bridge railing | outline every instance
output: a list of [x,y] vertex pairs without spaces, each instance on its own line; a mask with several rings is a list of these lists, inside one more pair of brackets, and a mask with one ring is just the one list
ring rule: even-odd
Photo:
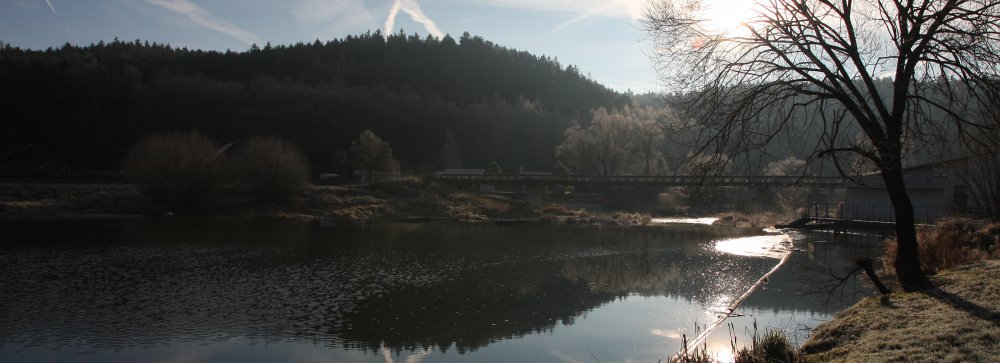
[[[831,203],[832,202],[812,202],[805,205],[802,210],[802,217],[821,219],[837,219],[861,221],[895,222],[896,218],[894,208],[888,204]],[[931,222],[940,216],[944,212],[941,207],[931,206],[914,206],[914,216],[917,222]]]
[[437,181],[447,183],[471,183],[510,184],[521,183],[528,184],[532,183],[572,185],[587,184],[622,185],[694,186],[774,186],[797,187],[844,187],[848,183],[845,179],[837,177],[765,176],[690,176],[686,175],[660,176],[644,176],[622,175],[605,176],[591,175],[535,175],[513,174],[456,174],[436,173],[432,178]]

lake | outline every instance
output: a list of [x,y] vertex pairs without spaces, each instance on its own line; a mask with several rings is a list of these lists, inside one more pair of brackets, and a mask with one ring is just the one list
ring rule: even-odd
[[497,226],[492,224],[270,219],[237,220],[200,217],[3,221],[0,226],[0,361],[6,362],[467,362],[647,362],[665,359],[680,350],[682,334],[691,339],[791,249],[796,250],[764,288],[753,295],[705,343],[722,359],[728,358],[732,334],[742,345],[754,329],[782,329],[797,339],[805,339],[808,329],[872,292],[858,280],[849,279],[832,293],[804,294],[832,282],[828,274],[843,274],[855,257],[874,253],[874,244],[833,242],[830,235],[794,235],[790,238],[755,230],[692,224],[676,224],[641,227],[544,225]]

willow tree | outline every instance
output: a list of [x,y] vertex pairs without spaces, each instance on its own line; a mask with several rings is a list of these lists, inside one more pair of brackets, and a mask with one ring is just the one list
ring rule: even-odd
[[679,96],[669,99],[674,109],[697,130],[701,152],[733,154],[761,149],[781,134],[810,130],[818,135],[811,156],[831,159],[837,165],[849,155],[869,160],[880,172],[896,215],[898,258],[892,263],[903,290],[921,289],[927,281],[919,263],[912,202],[905,188],[902,165],[907,147],[929,145],[944,134],[957,144],[988,143],[980,138],[996,127],[985,114],[996,112],[1000,57],[1000,1],[978,0],[757,0],[742,24],[730,30],[711,26],[710,4],[699,0],[655,0],[648,6],[642,23],[654,46],[653,58],[665,87]]

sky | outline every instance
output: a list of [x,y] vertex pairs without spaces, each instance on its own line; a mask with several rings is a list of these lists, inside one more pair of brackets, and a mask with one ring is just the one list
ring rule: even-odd
[[437,36],[448,34],[457,39],[466,31],[502,46],[556,58],[563,66],[576,65],[582,73],[615,90],[640,93],[660,90],[651,62],[647,56],[649,43],[639,24],[644,0],[0,0],[0,41],[22,48],[43,49],[68,43],[82,45],[118,38],[125,41],[142,40],[198,49],[245,51],[253,44],[285,44],[328,40],[377,30]]

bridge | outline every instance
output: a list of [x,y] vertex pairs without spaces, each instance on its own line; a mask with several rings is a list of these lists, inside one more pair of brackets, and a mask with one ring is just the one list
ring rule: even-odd
[[584,185],[607,186],[653,186],[666,187],[689,186],[716,187],[794,187],[843,188],[849,185],[847,179],[836,177],[771,176],[645,176],[623,175],[606,176],[582,175],[528,174],[461,174],[435,173],[432,179],[442,184],[465,185],[473,184],[488,185],[572,185],[579,186]]

